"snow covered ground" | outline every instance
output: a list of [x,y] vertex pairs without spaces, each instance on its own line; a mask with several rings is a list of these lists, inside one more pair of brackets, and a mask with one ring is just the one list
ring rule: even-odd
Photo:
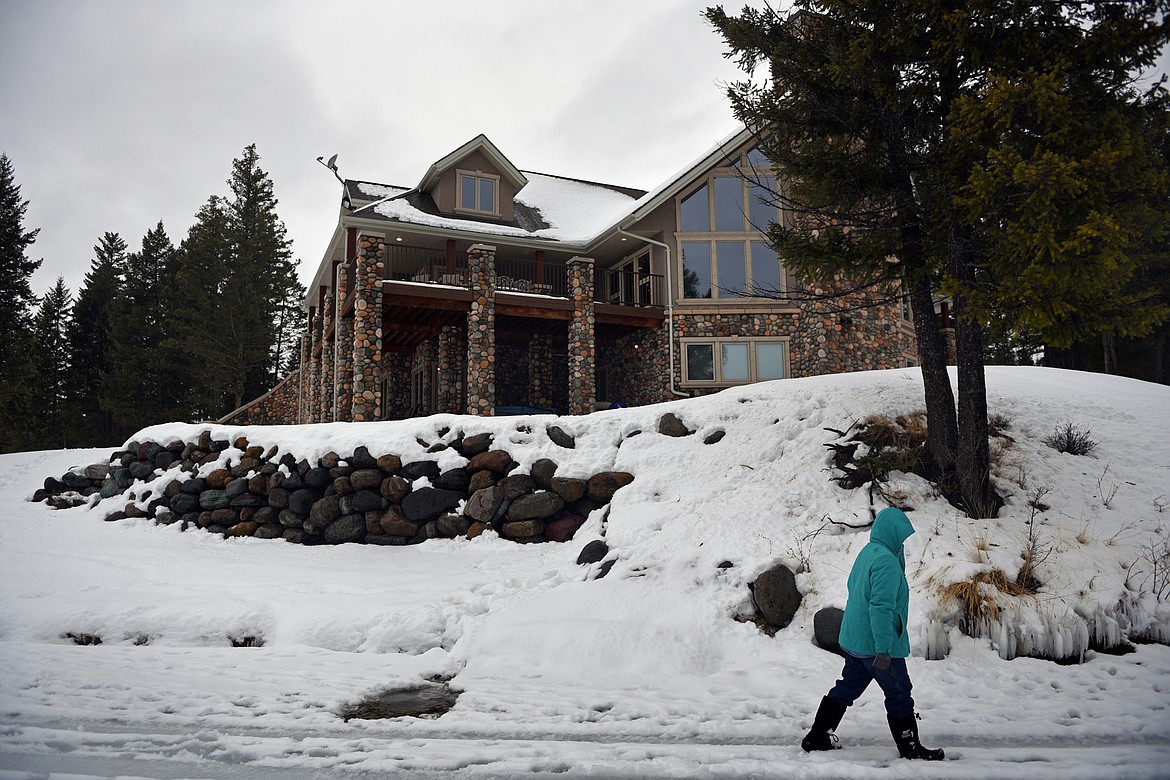
[[[551,456],[569,477],[614,467],[637,475],[615,498],[605,526],[599,513],[567,544],[518,545],[487,534],[473,540],[431,541],[416,547],[303,547],[269,540],[227,539],[143,520],[101,521],[110,504],[59,511],[25,501],[46,477],[107,458],[112,449],[0,455],[0,780],[43,778],[591,777],[596,778],[1168,778],[1170,769],[1170,646],[1144,643],[1127,656],[1086,652],[1080,666],[1004,656],[1027,646],[1064,655],[1084,649],[1091,636],[1170,635],[1170,608],[1154,599],[1153,552],[1170,530],[1170,388],[1119,378],[1046,369],[994,368],[987,371],[991,411],[1009,418],[1014,445],[1001,456],[997,484],[1008,503],[997,520],[969,521],[911,475],[892,480],[918,531],[907,543],[914,656],[910,661],[924,744],[947,749],[947,761],[929,764],[898,759],[875,687],[847,714],[839,733],[844,750],[808,756],[797,746],[841,661],[811,644],[813,614],[823,606],[845,606],[845,573],[868,533],[827,522],[862,524],[869,519],[870,493],[831,484],[827,441],[869,414],[899,414],[922,408],[920,376],[913,369],[762,383],[708,397],[556,421],[577,438],[575,450],[560,449],[543,432],[550,418],[429,418],[407,422],[248,429],[251,442],[311,457],[360,444],[416,459],[446,426],[469,434],[487,431],[524,466]],[[958,632],[958,605],[939,595],[943,586],[997,567],[1014,578],[1028,537],[1029,499],[1046,487],[1037,537],[1050,553],[1037,570],[1043,586],[1036,597],[998,598],[1002,619],[992,638],[973,639]],[[458,703],[442,717],[343,721],[338,712],[373,692],[414,686],[431,677],[449,677]],[[771,638],[740,618],[753,613],[747,584],[778,561],[797,569],[804,603],[792,625]],[[1098,447],[1091,458],[1059,454],[1041,440],[1066,421],[1091,430]],[[575,562],[583,545],[603,535],[618,560],[607,578]],[[679,439],[657,434],[657,419],[671,410],[698,433]],[[147,430],[140,438],[195,435],[202,427],[170,425]],[[77,646],[66,633],[100,635],[101,645]],[[231,637],[258,636],[263,647],[232,647]],[[432,455],[447,469],[463,460],[450,450]],[[727,435],[714,445],[701,440],[717,428]]]

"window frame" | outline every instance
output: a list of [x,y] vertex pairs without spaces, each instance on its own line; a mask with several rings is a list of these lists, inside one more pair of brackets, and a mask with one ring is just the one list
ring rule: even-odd
[[[500,184],[501,176],[477,170],[456,169],[455,207],[454,212],[473,215],[500,217]],[[468,208],[463,205],[463,188],[465,179],[474,179],[476,183],[475,187],[476,197],[476,208]],[[489,181],[493,182],[492,203],[492,211],[486,211],[479,208],[482,197],[480,188],[483,181]]]
[[[780,344],[782,349],[782,379],[791,378],[790,361],[790,336],[741,337],[686,337],[680,339],[681,381],[680,385],[684,387],[729,387],[751,384],[761,381],[776,381],[772,378],[762,379],[758,376],[758,358],[757,345],[762,344]],[[748,345],[748,380],[724,380],[720,347],[728,344]],[[712,365],[713,379],[691,379],[690,374],[688,347],[697,345],[712,345]]]
[[[722,303],[773,298],[754,294],[757,274],[753,265],[753,243],[765,243],[764,232],[752,223],[754,184],[764,177],[776,180],[775,171],[770,168],[759,168],[749,165],[749,153],[756,148],[752,146],[743,149],[726,165],[711,169],[701,178],[695,181],[675,198],[675,224],[678,229],[675,234],[679,273],[674,294],[677,301],[689,303]],[[717,213],[716,180],[734,178],[739,180],[743,230],[735,231],[718,231]],[[685,244],[703,244],[709,245],[709,267],[707,276],[711,286],[708,297],[687,297],[685,282],[686,262],[683,250]],[[718,243],[737,242],[743,245],[744,293],[739,295],[720,289]],[[706,188],[708,231],[688,231],[683,230],[683,203]],[[786,270],[782,259],[777,256],[779,289],[785,291],[787,284]],[[774,220],[778,222],[786,218],[783,210],[776,207]]]

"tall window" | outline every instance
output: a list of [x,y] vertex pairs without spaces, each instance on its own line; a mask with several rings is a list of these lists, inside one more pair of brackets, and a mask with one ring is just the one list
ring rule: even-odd
[[458,171],[457,211],[494,215],[499,215],[499,177],[479,172]]
[[678,201],[679,238],[683,269],[683,297],[689,299],[723,299],[781,294],[783,290],[783,270],[779,259],[762,238],[762,232],[780,218],[777,208],[770,202],[776,185],[768,161],[753,147],[737,158],[732,167],[716,169],[705,180]]

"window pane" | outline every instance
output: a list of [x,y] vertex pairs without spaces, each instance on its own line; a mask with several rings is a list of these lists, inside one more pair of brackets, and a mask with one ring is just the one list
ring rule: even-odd
[[752,259],[752,271],[753,289],[759,294],[778,294],[782,292],[780,281],[780,266],[777,254],[764,242],[755,241],[751,243]]
[[731,343],[721,345],[721,368],[722,380],[726,382],[745,381],[750,380],[749,369],[749,343]]
[[464,209],[475,209],[477,204],[477,178],[470,176],[462,176],[460,179],[461,192],[460,207]]
[[783,364],[784,345],[779,342],[762,342],[756,344],[756,379],[759,381],[784,378]]
[[705,185],[683,200],[680,207],[681,227],[682,232],[708,232],[710,228],[708,196],[708,187]]
[[745,242],[741,241],[716,241],[718,264],[718,277],[719,297],[739,297],[747,294],[746,283]]
[[495,184],[494,180],[488,179],[479,179],[479,211],[495,213],[494,188]]
[[713,344],[688,344],[686,348],[687,378],[692,381],[709,381],[714,380]]
[[712,298],[711,271],[711,250],[709,242],[682,242],[684,298]]
[[743,232],[744,227],[743,183],[738,177],[717,177],[714,181],[715,205],[716,231],[725,232]]
[[748,163],[751,167],[760,168],[769,168],[773,165],[758,147],[753,147],[747,154]]
[[775,188],[775,179],[771,177],[761,177],[758,182],[752,182],[749,186],[751,230],[766,231],[770,223],[777,221],[778,216],[776,207],[770,203],[772,197],[771,193]]

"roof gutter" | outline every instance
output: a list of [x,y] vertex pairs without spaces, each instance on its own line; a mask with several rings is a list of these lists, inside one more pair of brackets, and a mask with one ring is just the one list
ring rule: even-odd
[[671,394],[682,397],[691,397],[686,393],[679,391],[675,386],[674,363],[673,301],[673,292],[671,250],[669,245],[660,241],[631,233],[619,227],[617,232],[622,235],[664,248],[666,255],[666,279],[667,283],[666,298],[666,313],[668,328],[668,345],[669,363],[668,367],[669,387]]

